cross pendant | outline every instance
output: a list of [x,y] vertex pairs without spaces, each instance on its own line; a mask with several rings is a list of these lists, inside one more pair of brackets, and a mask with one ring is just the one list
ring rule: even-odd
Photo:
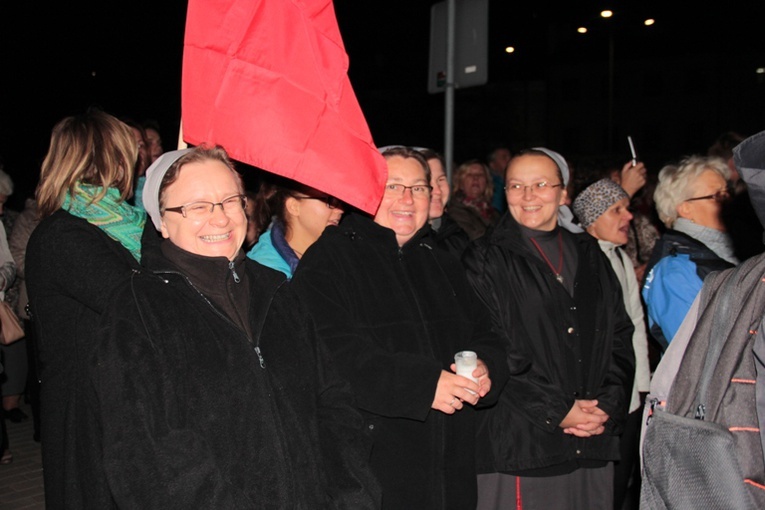
[[558,282],[562,284],[564,283],[564,278],[562,274],[556,274],[555,276]]

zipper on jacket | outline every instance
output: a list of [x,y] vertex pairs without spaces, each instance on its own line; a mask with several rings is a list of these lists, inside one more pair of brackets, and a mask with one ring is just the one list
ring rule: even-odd
[[[401,274],[408,284],[407,289],[416,306],[417,314],[422,324],[425,325],[428,323],[423,312],[421,303],[416,291],[416,286],[412,281],[408,272],[406,263],[403,257],[404,253],[400,246],[397,251],[398,255],[398,263],[401,270]],[[433,340],[426,326],[423,327],[423,332],[426,337],[432,354],[435,356],[436,351],[433,345]]]
[[265,369],[265,362],[260,350],[259,346],[255,345],[254,350],[258,357],[261,368]]
[[[261,369],[266,369],[265,361],[259,346],[259,338],[265,323],[265,318],[269,311],[275,295],[278,290],[286,281],[281,282],[271,295],[263,317],[258,330],[257,336],[251,340],[247,337],[246,332],[242,332],[248,343],[253,344],[253,349],[258,358]],[[165,271],[162,273],[167,273],[174,274],[182,278],[207,304],[213,311],[217,315],[230,324],[237,330],[242,331],[231,319],[217,309],[209,300],[191,281],[186,275],[176,271]]]
[[455,298],[457,295],[453,285],[452,286],[451,280],[439,262],[437,257],[433,253],[433,247],[425,243],[420,243],[420,247],[428,250],[435,263],[444,277],[444,280],[449,284],[452,294]]
[[237,284],[241,282],[240,278],[235,269],[233,261],[229,261],[229,265],[228,266],[232,274],[234,280]]

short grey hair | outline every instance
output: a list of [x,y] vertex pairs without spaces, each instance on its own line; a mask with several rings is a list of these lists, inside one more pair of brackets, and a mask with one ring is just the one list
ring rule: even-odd
[[727,181],[731,172],[723,159],[716,157],[691,156],[684,159],[677,165],[666,165],[659,171],[658,184],[654,193],[654,202],[660,219],[668,228],[672,227],[678,217],[677,207],[683,202],[692,197],[692,187],[698,177],[704,172],[708,170],[714,171]]
[[14,190],[14,185],[12,180],[10,176],[1,169],[0,170],[0,195],[9,196],[13,194]]

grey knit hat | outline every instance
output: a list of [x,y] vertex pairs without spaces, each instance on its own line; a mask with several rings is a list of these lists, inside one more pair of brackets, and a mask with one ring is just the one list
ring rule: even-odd
[[144,185],[142,197],[144,208],[150,217],[155,227],[159,231],[161,228],[161,218],[159,200],[159,188],[166,173],[173,164],[184,155],[195,149],[188,148],[180,150],[170,151],[163,154],[146,170],[146,180]]
[[620,185],[607,178],[604,178],[590,185],[577,196],[573,203],[573,210],[583,228],[586,228],[593,224],[603,213],[616,203],[625,198],[629,198],[629,196]]

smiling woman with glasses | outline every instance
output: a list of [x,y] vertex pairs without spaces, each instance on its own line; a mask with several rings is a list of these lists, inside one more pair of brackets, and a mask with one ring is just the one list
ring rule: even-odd
[[282,274],[246,258],[242,248],[247,227],[241,178],[223,148],[201,146],[162,154],[148,170],[143,196],[146,210],[163,239],[157,248],[143,248],[142,269],[128,274],[105,301],[105,312],[97,327],[99,341],[88,354],[91,364],[92,421],[99,424],[87,440],[99,446],[107,483],[105,508],[355,508],[370,510],[378,507],[379,489],[363,457],[361,418],[352,406],[352,397],[337,375],[325,350],[317,343],[312,322]]
[[[381,151],[389,169],[383,196],[374,218],[354,211],[336,228],[328,229],[301,261],[292,283],[314,317],[321,340],[333,354],[337,367],[349,383],[368,430],[370,461],[384,491],[383,510],[415,509],[428,510],[475,508],[475,408],[493,403],[506,379],[508,359],[491,328],[487,311],[477,302],[458,259],[435,245],[428,222],[431,204],[430,169],[424,157],[416,150],[398,146]],[[461,350],[475,351],[479,359],[471,379],[455,374],[454,355]]]
[[269,227],[258,239],[257,243],[248,251],[248,257],[262,264],[282,272],[290,279],[305,252],[321,235],[327,227],[338,225],[344,211],[344,204],[338,199],[316,189],[276,175],[268,174],[262,183],[255,199],[255,213],[258,223]]
[[719,158],[692,156],[675,165],[667,165],[659,172],[659,182],[654,194],[654,199],[659,216],[668,229],[657,242],[647,268],[642,293],[647,309],[651,334],[666,348],[674,336],[702,285],[703,280],[710,272],[728,268],[738,263],[731,240],[726,231],[722,214],[724,205],[729,199],[727,184],[729,169],[725,161]]
[[570,170],[563,155],[539,146],[521,152],[510,159],[505,174],[508,211],[489,233],[469,245],[461,260],[480,299],[489,308],[493,329],[500,332],[507,352],[522,353],[530,362],[529,370],[510,379],[497,405],[482,414],[481,429],[488,437],[477,451],[478,475],[478,510],[516,508],[575,510],[613,508],[613,462],[619,459],[619,437],[625,420],[634,370],[631,321],[625,312],[618,281],[595,240],[587,234],[570,232],[565,211]]

